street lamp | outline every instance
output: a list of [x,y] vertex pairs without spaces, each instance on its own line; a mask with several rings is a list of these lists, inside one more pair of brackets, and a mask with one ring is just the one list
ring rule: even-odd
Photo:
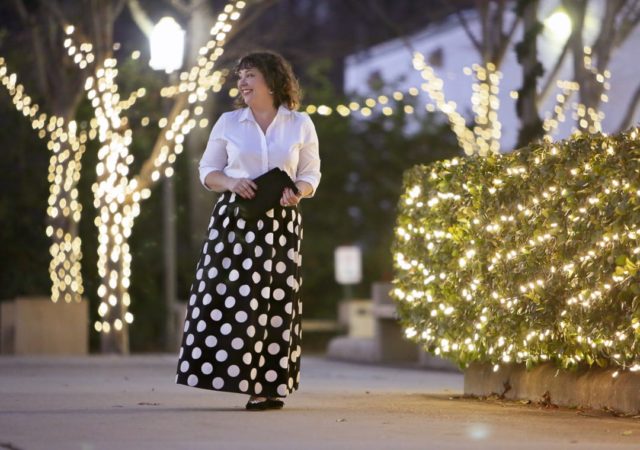
[[548,17],[544,21],[545,28],[551,36],[551,37],[559,42],[564,42],[570,36],[572,29],[572,22],[570,17],[564,9],[557,9]]
[[[164,252],[164,296],[166,312],[165,325],[165,350],[170,351],[175,350],[177,343],[175,322],[173,315],[177,294],[176,245],[176,216],[174,184],[172,176],[167,176],[163,182],[163,230]],[[154,27],[149,37],[151,56],[149,64],[155,70],[163,70],[169,74],[170,85],[175,85],[177,81],[176,70],[180,69],[182,65],[184,52],[184,31],[172,17],[163,17]],[[165,114],[169,115],[169,103],[165,108]]]
[[175,20],[171,17],[165,16],[154,27],[150,36],[150,42],[151,58],[149,64],[155,70],[163,70],[170,73],[181,68],[183,60],[184,50],[184,40],[185,32]]

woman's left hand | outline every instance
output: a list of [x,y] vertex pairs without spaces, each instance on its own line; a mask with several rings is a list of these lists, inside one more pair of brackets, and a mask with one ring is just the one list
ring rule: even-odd
[[288,188],[285,188],[285,189],[282,196],[280,200],[280,205],[284,207],[289,206],[294,206],[298,204],[300,202],[301,198],[294,193],[292,189]]

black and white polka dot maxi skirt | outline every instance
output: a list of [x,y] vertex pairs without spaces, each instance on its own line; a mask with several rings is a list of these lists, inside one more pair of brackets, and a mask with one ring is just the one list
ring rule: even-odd
[[236,195],[225,191],[215,204],[189,296],[177,369],[176,383],[205,389],[274,397],[284,397],[298,388],[300,371],[302,306],[299,291],[302,281],[300,273],[301,258],[300,247],[303,233],[301,216],[297,207],[275,207],[257,220],[246,220],[240,217],[235,206]]

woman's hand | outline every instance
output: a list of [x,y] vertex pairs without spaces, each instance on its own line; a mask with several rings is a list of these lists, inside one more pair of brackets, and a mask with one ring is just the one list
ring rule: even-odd
[[250,179],[246,178],[230,178],[227,186],[228,190],[237,194],[246,199],[250,199],[254,197],[257,189],[257,185]]
[[280,205],[284,207],[289,206],[293,206],[297,205],[300,201],[302,197],[295,194],[291,188],[285,188],[282,196],[280,200]]

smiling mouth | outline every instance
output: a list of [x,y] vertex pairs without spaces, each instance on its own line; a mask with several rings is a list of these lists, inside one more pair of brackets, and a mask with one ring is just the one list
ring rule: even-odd
[[252,91],[251,89],[241,89],[240,91],[243,96],[245,96],[253,92]]

